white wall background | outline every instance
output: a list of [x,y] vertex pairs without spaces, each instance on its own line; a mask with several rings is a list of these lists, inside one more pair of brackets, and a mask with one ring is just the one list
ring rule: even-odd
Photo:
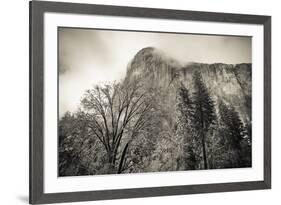
[[[28,103],[28,59],[29,55],[28,48],[29,43],[28,32],[28,0],[7,0],[0,2],[0,24],[1,22],[0,38],[0,137],[0,204],[6,205],[28,204],[28,199]],[[83,205],[90,204],[103,205],[114,204],[118,205],[157,204],[194,204],[198,205],[213,204],[219,205],[223,204],[232,205],[243,204],[247,203],[252,204],[280,204],[281,184],[281,165],[279,156],[281,156],[281,134],[279,134],[279,126],[281,111],[280,105],[281,101],[280,88],[281,90],[281,65],[279,65],[281,38],[281,6],[277,0],[178,0],[141,0],[137,1],[127,0],[72,0],[72,2],[81,2],[103,4],[134,6],[207,11],[258,14],[271,15],[273,18],[272,35],[273,39],[272,44],[272,64],[273,108],[272,127],[273,149],[272,153],[273,161],[273,190],[224,193],[161,197],[107,201],[75,203]]]

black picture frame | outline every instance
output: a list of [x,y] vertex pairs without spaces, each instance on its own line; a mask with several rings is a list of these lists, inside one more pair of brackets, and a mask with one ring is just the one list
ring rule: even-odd
[[[144,197],[162,196],[167,195],[175,195],[219,192],[249,190],[271,189],[271,16],[251,15],[207,12],[176,10],[161,9],[112,6],[85,4],[53,2],[30,1],[30,23],[29,27],[30,31],[30,154],[30,171],[29,180],[30,186],[29,190],[30,196],[29,203],[34,204],[98,200]],[[235,23],[246,24],[256,24],[264,26],[264,128],[264,181],[258,181],[193,185],[188,185],[161,187],[93,191],[88,191],[61,193],[44,193],[43,148],[44,150],[43,130],[44,102],[43,104],[44,92],[44,47],[43,42],[44,36],[43,29],[45,12],[105,15],[112,16],[140,17],[142,18],[165,19],[186,20]]]

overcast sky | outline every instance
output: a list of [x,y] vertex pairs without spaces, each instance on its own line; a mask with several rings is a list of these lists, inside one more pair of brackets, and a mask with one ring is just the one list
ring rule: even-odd
[[251,37],[212,36],[202,35],[180,34],[155,33],[143,32],[113,31],[86,29],[81,29],[59,28],[59,114],[60,116],[67,111],[74,111],[78,106],[85,89],[89,89],[92,85],[104,82],[117,81],[124,77],[128,63],[141,48],[148,47],[155,47],[161,50],[169,56],[181,62],[222,63],[234,64],[241,63],[251,63]]

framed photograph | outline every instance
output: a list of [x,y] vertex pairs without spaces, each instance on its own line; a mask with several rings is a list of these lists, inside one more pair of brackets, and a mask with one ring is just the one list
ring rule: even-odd
[[173,195],[248,190],[271,189],[271,17],[267,16],[190,11],[67,3],[30,1],[30,203],[34,204]]

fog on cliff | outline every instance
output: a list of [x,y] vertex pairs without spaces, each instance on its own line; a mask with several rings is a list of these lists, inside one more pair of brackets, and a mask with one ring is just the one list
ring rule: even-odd
[[125,77],[128,63],[133,59],[137,52],[143,48],[150,46],[157,48],[167,55],[183,64],[190,62],[197,62],[210,64],[215,63],[235,64],[244,63],[251,63],[251,37],[197,35],[138,32],[112,31],[82,29],[60,28],[59,31],[59,110],[60,117],[67,111],[74,111],[80,103],[80,99],[86,89],[101,82],[107,82],[118,81]]

